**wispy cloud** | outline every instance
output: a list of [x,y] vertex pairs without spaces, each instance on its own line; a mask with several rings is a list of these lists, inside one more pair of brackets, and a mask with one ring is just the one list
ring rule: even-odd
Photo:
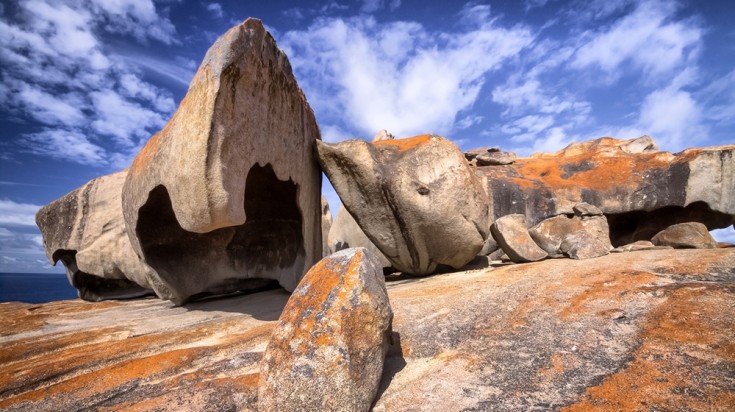
[[20,203],[7,199],[0,199],[0,226],[5,226],[9,225],[14,226],[31,226],[35,227],[35,215],[41,206],[27,203]]
[[119,0],[115,1],[91,0],[75,2],[52,0],[32,0],[20,3],[17,7],[0,10],[5,15],[0,22],[0,56],[3,85],[0,89],[0,102],[20,117],[31,119],[47,126],[28,133],[22,140],[14,142],[36,154],[93,166],[118,166],[112,159],[129,158],[144,140],[160,128],[173,110],[174,105],[170,93],[143,80],[139,74],[141,65],[122,58],[102,41],[104,33],[129,36],[143,43],[153,40],[168,44],[177,43],[175,28],[168,18],[160,14],[151,0]]
[[211,3],[207,4],[206,9],[211,13],[213,17],[222,19],[224,15],[222,5],[219,3],[213,2],[215,3]]
[[372,16],[362,16],[349,18],[321,18],[305,31],[290,31],[282,36],[281,45],[290,57],[299,80],[317,111],[326,117],[319,120],[328,124],[343,121],[339,126],[368,137],[384,127],[399,137],[424,132],[447,133],[454,129],[458,115],[474,104],[485,81],[485,75],[497,69],[532,41],[530,31],[522,27],[504,28],[491,20],[482,22],[467,22],[465,31],[451,33],[434,33],[416,22],[398,22],[378,24]]

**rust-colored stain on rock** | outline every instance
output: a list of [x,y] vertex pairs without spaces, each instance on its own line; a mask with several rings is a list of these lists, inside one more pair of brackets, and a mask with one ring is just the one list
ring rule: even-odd
[[430,141],[431,135],[429,134],[424,134],[411,137],[399,139],[384,140],[372,143],[374,145],[379,146],[383,146],[394,147],[398,148],[399,152],[405,152],[413,148],[427,143]]

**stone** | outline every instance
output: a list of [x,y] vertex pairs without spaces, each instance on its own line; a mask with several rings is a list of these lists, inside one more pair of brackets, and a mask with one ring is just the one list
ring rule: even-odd
[[[387,283],[387,291],[394,314],[392,344],[387,352],[374,411],[427,410],[491,410],[506,411],[568,408],[572,411],[598,410],[668,410],[715,411],[731,409],[733,352],[730,345],[735,341],[735,301],[732,297],[732,285],[735,280],[735,248],[656,250],[610,255],[591,260],[551,259],[524,265],[495,265],[491,268]],[[191,303],[173,308],[170,302],[153,299],[91,303],[79,299],[38,304],[0,302],[0,411],[126,410],[256,411],[260,362],[290,294],[280,289]]]
[[475,157],[476,165],[481,166],[486,166],[503,165],[512,164],[517,159],[517,155],[511,152],[497,151],[491,151],[479,154]]
[[601,215],[585,216],[586,217],[577,216],[569,217],[566,215],[559,215],[547,219],[528,229],[529,234],[535,243],[545,251],[550,257],[559,257],[563,256],[561,245],[565,237],[570,234],[580,231],[590,232],[600,243],[604,244],[608,251],[613,248],[610,242],[609,235],[609,229],[606,217]]
[[321,203],[322,217],[321,223],[322,245],[322,255],[326,256],[332,253],[331,249],[328,242],[328,235],[331,229],[332,223],[332,215],[329,206],[328,202],[322,195],[321,199]]
[[177,111],[165,127],[150,139],[133,161],[123,188],[123,213],[133,249],[153,270],[152,286],[158,295],[179,304],[191,299],[259,287],[272,279],[288,290],[293,290],[305,272],[322,257],[320,198],[321,172],[313,156],[314,144],[319,138],[319,130],[313,113],[295,79],[287,58],[259,20],[248,19],[219,38],[208,51]]
[[586,230],[581,230],[565,235],[560,246],[560,251],[570,258],[577,259],[587,259],[594,258],[606,255],[613,249],[609,242],[606,238],[602,239],[593,232]]
[[636,251],[653,250],[657,250],[674,249],[670,246],[655,246],[652,242],[648,241],[637,241],[632,243],[614,248],[610,251],[614,253],[632,252]]
[[602,216],[603,212],[595,206],[588,203],[583,202],[573,206],[573,211],[575,215],[580,217],[591,216]]
[[529,234],[524,215],[518,214],[513,214],[504,216],[496,220],[491,227],[491,232],[493,237],[512,261],[518,263],[531,262],[541,260],[549,256],[546,252],[536,244]]
[[374,143],[387,140],[394,140],[395,136],[391,134],[386,130],[382,129],[374,136],[371,142]]
[[482,248],[487,237],[488,219],[488,199],[481,180],[474,173],[457,146],[445,138],[434,135],[423,135],[410,138],[380,141],[372,144],[361,140],[349,140],[334,144],[317,142],[319,161],[345,207],[368,237],[398,271],[418,275],[431,274],[439,264],[460,268],[472,260]]
[[319,262],[306,274],[286,305],[265,351],[261,365],[258,402],[258,411],[334,410],[347,411],[368,411],[373,403],[382,374],[384,358],[389,346],[393,315],[387,295],[382,269],[377,259],[366,248],[351,248],[333,254]]
[[367,249],[378,258],[383,268],[387,268],[391,267],[391,263],[379,249],[373,244],[354,219],[344,207],[344,205],[340,205],[333,223],[328,234],[327,241],[329,249],[334,252],[350,248],[359,247],[363,247]]
[[616,247],[639,240],[649,240],[658,232],[673,224],[692,221],[703,223],[710,230],[727,227],[735,223],[735,145],[688,149],[676,154],[656,150],[655,142],[647,135],[637,139],[623,140],[604,138],[573,144],[555,153],[543,153],[517,159],[513,164],[496,166],[479,166],[474,169],[480,176],[486,178],[493,218],[519,213],[525,215],[530,227],[552,216],[574,213],[573,206],[585,202],[600,209],[608,219],[611,242]]
[[654,245],[661,246],[670,246],[678,249],[683,248],[708,249],[718,247],[718,243],[709,232],[704,224],[697,222],[688,222],[673,225],[656,234],[651,240]]
[[81,299],[92,301],[138,297],[153,293],[149,282],[150,268],[139,259],[132,248],[126,232],[122,211],[121,194],[127,171],[123,171],[97,178],[40,209],[36,217],[37,224],[41,231],[47,256],[54,265],[59,261],[64,264],[70,284],[76,288]]

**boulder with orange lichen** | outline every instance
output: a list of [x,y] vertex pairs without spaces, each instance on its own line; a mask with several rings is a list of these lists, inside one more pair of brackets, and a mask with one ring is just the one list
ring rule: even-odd
[[126,232],[122,213],[121,192],[128,171],[122,171],[116,173],[96,178],[79,188],[41,208],[37,214],[36,221],[41,231],[48,259],[54,264],[61,261],[65,267],[69,281],[77,290],[80,298],[90,301],[109,299],[137,297],[152,293],[149,281],[151,270],[135,253],[132,248]]
[[306,274],[284,308],[262,359],[258,399],[258,411],[291,411],[302,410],[325,411],[366,411],[370,409],[377,391],[391,334],[392,313],[387,294],[381,264],[366,248],[354,248],[341,251],[324,258]]
[[476,167],[477,173],[486,178],[494,217],[517,213],[526,215],[529,225],[534,225],[549,217],[565,214],[573,215],[573,206],[581,202],[589,203],[601,209],[608,219],[611,241],[615,247],[639,240],[649,240],[659,231],[675,223],[694,221],[703,223],[709,230],[727,227],[735,223],[735,145],[691,149],[675,154],[659,151],[654,141],[648,135],[637,139],[625,140],[605,138],[573,144],[555,153],[544,153],[516,159],[514,164]]
[[445,138],[433,135],[423,135],[404,139],[386,140],[370,143],[360,140],[349,140],[335,144],[317,143],[319,161],[346,208],[372,242],[398,270],[408,273],[422,275],[431,273],[441,264],[458,268],[472,260],[482,248],[488,233],[488,199],[480,178],[474,174],[458,147]]
[[151,283],[157,294],[178,304],[194,298],[262,286],[268,280],[275,280],[286,289],[293,290],[302,276],[322,255],[320,199],[321,173],[313,155],[314,143],[321,136],[314,115],[294,77],[288,59],[259,20],[249,19],[224,33],[209,49],[179,107],[164,129],[151,138],[134,160],[124,185],[122,201],[127,231],[134,250],[153,270]]

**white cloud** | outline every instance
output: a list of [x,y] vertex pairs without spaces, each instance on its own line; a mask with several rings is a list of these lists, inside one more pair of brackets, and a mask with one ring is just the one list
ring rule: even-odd
[[362,0],[362,4],[359,10],[364,13],[373,13],[379,10],[383,9],[387,7],[391,10],[397,9],[401,4],[401,0]]
[[[16,202],[8,199],[0,199],[0,225],[21,226],[36,226],[35,220],[35,216],[41,206],[32,204]],[[8,231],[6,228],[3,234],[4,236]]]
[[[158,130],[175,109],[171,94],[144,81],[139,74],[139,67],[148,68],[145,61],[121,58],[102,42],[104,33],[133,36],[140,41],[154,39],[170,45],[175,42],[175,29],[168,18],[159,14],[151,0],[117,0],[113,1],[91,0],[68,2],[56,0],[30,0],[19,4],[0,24],[1,59],[0,74],[4,83],[0,90],[0,102],[10,111],[31,118],[48,126],[27,134],[20,143],[33,153],[92,166],[118,166],[117,159],[129,159],[131,150]],[[173,77],[186,77],[191,68],[177,70]]]
[[476,100],[487,73],[497,69],[530,43],[531,35],[527,29],[518,27],[510,29],[500,28],[491,22],[457,33],[430,33],[420,23],[400,22],[378,24],[371,16],[348,19],[333,18],[317,20],[308,30],[287,32],[280,43],[290,57],[301,84],[318,115],[342,119],[348,127],[366,135],[384,128],[399,136],[431,132],[445,134],[453,130],[458,113],[470,107]]
[[355,136],[350,136],[345,130],[340,127],[335,125],[328,124],[320,126],[321,136],[322,140],[326,142],[333,143],[352,138]]
[[222,18],[223,16],[223,9],[221,4],[219,3],[209,3],[206,8],[215,18]]
[[29,151],[35,154],[86,165],[101,167],[109,164],[108,157],[105,150],[100,146],[91,142],[86,136],[79,131],[73,131],[58,129],[48,129],[41,132],[30,134],[26,136],[26,143]]
[[640,69],[648,76],[656,78],[682,66],[691,57],[697,53],[697,46],[702,36],[702,30],[691,20],[670,21],[679,7],[675,2],[653,0],[641,2],[632,13],[615,22],[609,29],[597,33],[589,32],[582,35],[590,38],[577,51],[570,66],[577,69],[586,69],[592,67],[598,67],[615,79],[619,78],[621,65],[625,64]]

